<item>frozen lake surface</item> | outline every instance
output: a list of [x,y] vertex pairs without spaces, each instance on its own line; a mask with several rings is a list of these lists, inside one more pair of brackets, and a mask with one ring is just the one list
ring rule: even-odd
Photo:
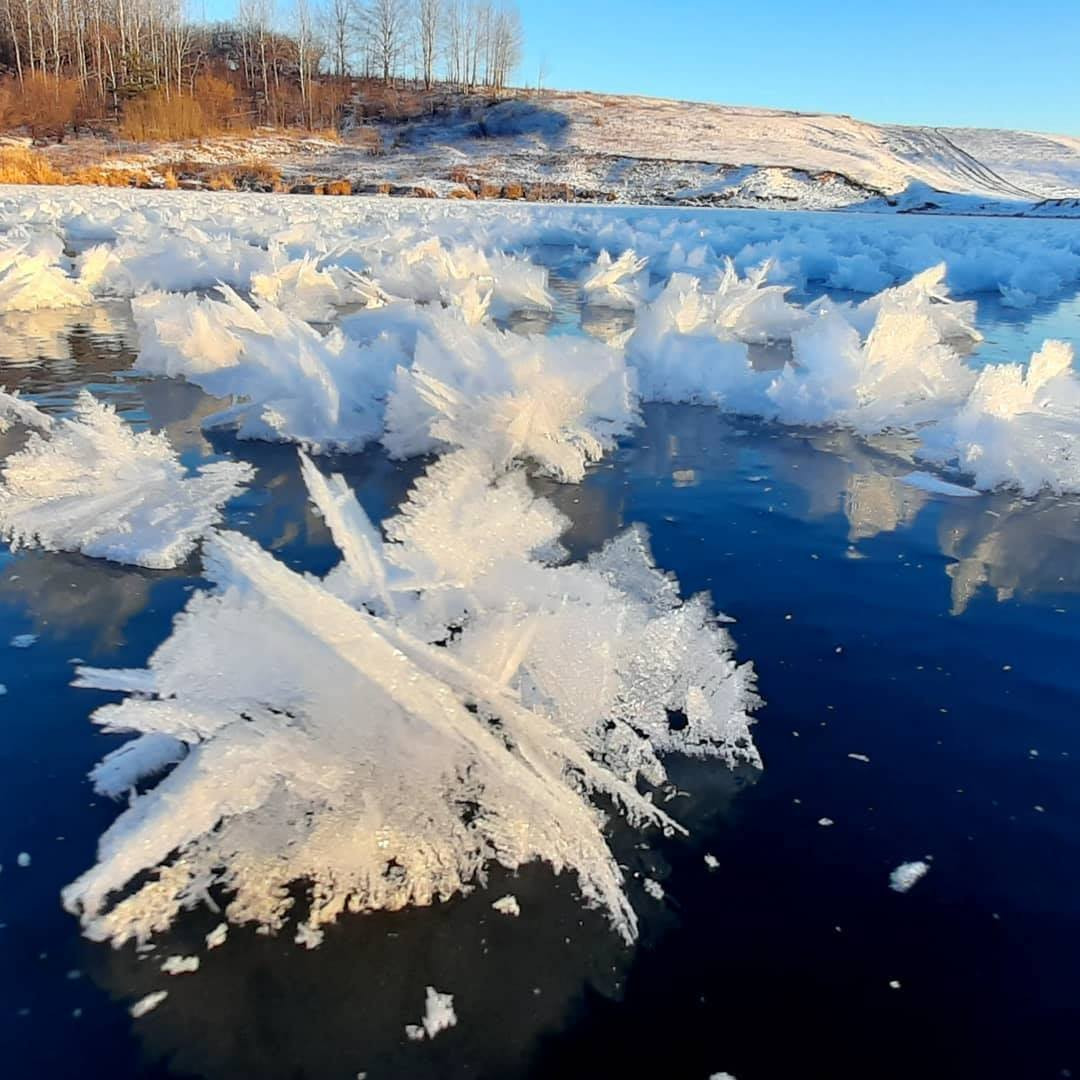
[[[609,839],[639,921],[639,941],[626,945],[601,911],[582,908],[573,877],[533,863],[513,875],[495,867],[486,888],[428,907],[342,916],[315,950],[234,925],[224,947],[205,949],[221,917],[200,906],[155,938],[152,954],[85,940],[58,894],[94,862],[97,841],[123,806],[94,794],[85,776],[117,739],[93,728],[87,714],[119,695],[70,685],[76,667],[141,669],[204,580],[198,554],[171,570],[152,570],[64,552],[1,549],[0,674],[2,700],[0,907],[5,1055],[14,1076],[328,1078],[626,1076],[777,1078],[1080,1076],[1076,1018],[1080,1013],[1080,667],[1080,494],[948,491],[963,476],[925,472],[902,437],[833,426],[789,426],[697,404],[644,404],[642,422],[574,484],[534,475],[529,483],[570,520],[562,540],[572,560],[584,560],[632,523],[648,528],[656,565],[676,575],[683,597],[705,590],[730,618],[738,661],[753,661],[764,706],[752,731],[764,769],[669,757],[665,809],[690,830],[686,837],[634,831],[613,818]],[[292,569],[324,575],[341,559],[322,518],[313,511],[294,447],[201,427],[223,404],[185,380],[132,375],[139,339],[128,298],[107,298],[75,310],[25,313],[0,340],[0,381],[55,415],[68,415],[87,386],[136,429],[164,430],[187,468],[228,458],[252,464],[255,479],[223,509],[224,526],[252,538]],[[974,366],[1026,360],[1048,337],[1077,342],[1080,300],[1064,282],[1056,293],[1010,307],[1007,293],[976,292]],[[582,307],[579,273],[592,259],[552,235],[524,250],[549,269],[554,308],[541,316],[499,315],[500,324],[579,339],[633,327],[634,312]],[[431,459],[393,460],[379,444],[317,457],[322,472],[341,473],[375,523],[392,516]],[[457,1024],[424,1042],[406,1038],[405,1025],[421,1021],[425,986],[452,993]],[[893,871],[920,860],[930,869],[906,891],[889,886]],[[165,956],[200,956],[197,973],[162,976]],[[767,344],[755,356],[760,369],[778,368],[791,351]],[[163,988],[169,998],[137,1020],[128,1007]],[[806,281],[804,296],[863,297]],[[507,893],[518,899],[518,918],[491,909]],[[1077,231],[1070,223],[1014,223],[1021,229]],[[23,441],[16,428],[0,436],[4,455]],[[817,228],[821,219],[792,214],[792,227]]]

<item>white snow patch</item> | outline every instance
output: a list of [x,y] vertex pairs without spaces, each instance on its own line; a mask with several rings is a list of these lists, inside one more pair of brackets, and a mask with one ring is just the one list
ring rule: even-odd
[[439,1033],[457,1024],[457,1017],[453,1007],[453,995],[438,992],[434,987],[428,986],[426,992],[426,1006],[424,1015],[419,1025],[406,1025],[406,1033],[408,1038],[415,1041],[434,1038]]
[[223,922],[219,924],[205,936],[205,942],[207,950],[211,950],[224,944],[227,938],[228,932],[228,924]]
[[890,888],[894,891],[903,893],[908,891],[929,872],[930,866],[928,862],[921,860],[901,864],[890,873]]
[[161,990],[147,994],[132,1005],[129,1010],[130,1015],[134,1018],[139,1018],[156,1009],[168,996],[169,992],[165,990]]
[[173,955],[166,958],[161,965],[162,972],[171,975],[176,975],[196,972],[200,966],[200,959],[197,955],[187,956]]
[[491,906],[499,913],[507,916],[516,917],[520,915],[520,908],[518,900],[515,896],[509,894],[494,901]]

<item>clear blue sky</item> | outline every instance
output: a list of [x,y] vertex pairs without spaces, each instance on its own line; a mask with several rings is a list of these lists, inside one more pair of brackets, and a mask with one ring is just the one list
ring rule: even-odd
[[[836,0],[743,0],[739,4],[678,0],[520,0],[527,46],[519,78],[532,85],[543,61],[548,86],[845,113],[872,121],[1021,128],[1080,135],[1080,0],[1034,0],[1006,3],[995,0],[902,0],[895,2]],[[207,15],[232,11],[232,0],[206,0]]]

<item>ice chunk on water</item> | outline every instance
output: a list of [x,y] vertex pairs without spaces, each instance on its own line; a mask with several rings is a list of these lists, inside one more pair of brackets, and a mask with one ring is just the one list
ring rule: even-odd
[[960,343],[981,341],[983,336],[975,327],[976,305],[974,301],[958,301],[953,298],[945,280],[947,271],[946,262],[940,262],[914,276],[904,284],[886,289],[855,307],[842,309],[847,319],[865,336],[869,335],[879,314],[885,309],[916,311],[929,317],[942,341]]
[[339,307],[355,303],[368,307],[383,306],[387,300],[386,294],[373,282],[348,268],[320,265],[321,260],[309,253],[300,258],[281,262],[266,272],[252,274],[251,293],[257,300],[275,305],[287,314],[314,321],[330,321]]
[[134,1018],[139,1018],[156,1009],[168,996],[168,991],[162,990],[147,994],[132,1005],[129,1010],[130,1015]]
[[48,246],[35,248],[29,243],[9,245],[0,240],[0,314],[78,307],[92,303],[93,298],[89,290],[70,277],[59,264],[59,251]]
[[202,466],[194,476],[188,476],[164,434],[137,433],[114,412],[84,389],[76,402],[74,415],[30,436],[26,446],[4,462],[0,492],[0,532],[14,547],[38,545],[49,550],[80,551],[87,555],[154,568],[169,568],[180,564],[219,517],[221,508],[254,473],[247,463],[221,462]]
[[[367,585],[392,565],[400,570],[383,618],[350,607],[313,579],[296,575],[245,538],[225,533],[206,546],[208,572],[219,592],[195,595],[141,682],[125,672],[116,683],[142,687],[142,692],[94,714],[107,729],[168,735],[187,744],[187,754],[157,786],[136,798],[101,840],[98,864],[64,892],[65,905],[80,914],[90,937],[120,941],[152,935],[217,884],[233,894],[226,918],[278,929],[291,903],[289,885],[310,881],[303,942],[342,912],[430,903],[471,887],[490,860],[512,870],[536,858],[576,872],[584,901],[607,909],[617,930],[632,939],[637,923],[588,794],[606,794],[633,824],[678,827],[634,787],[635,777],[664,778],[658,754],[669,751],[756,761],[747,713],[756,703],[750,669],[734,665],[729,644],[702,596],[682,603],[671,579],[652,568],[643,532],[631,531],[584,566],[550,567],[531,561],[529,551],[558,533],[562,518],[541,502],[529,537],[507,530],[472,563],[438,544],[441,529],[453,532],[455,501],[434,474],[421,484],[381,543],[337,479],[311,486],[345,554],[349,573]],[[521,507],[519,529],[532,501],[518,472],[499,477],[484,458],[464,451],[450,457],[460,490]],[[107,673],[81,672],[85,685],[108,685]],[[145,872],[144,884],[119,900],[120,891]],[[213,660],[228,648],[230,665]]]
[[493,909],[501,914],[512,917],[518,917],[520,914],[520,907],[517,898],[509,894],[495,901],[491,905]]
[[930,866],[926,861],[920,860],[901,864],[890,873],[890,888],[894,891],[903,893],[908,891],[929,872]]
[[694,402],[741,409],[748,394],[752,396],[757,382],[764,391],[764,383],[752,369],[746,344],[736,338],[729,328],[718,324],[714,307],[702,293],[698,279],[684,274],[674,274],[656,299],[639,311],[637,325],[627,344],[627,357],[637,370],[642,398],[647,401]]
[[173,229],[164,230],[154,235],[134,235],[123,237],[114,245],[102,244],[89,248],[78,259],[80,286],[98,296],[132,297],[155,290],[186,292],[223,283],[239,289],[247,289],[255,273],[273,271],[272,256],[268,251],[223,232],[209,233],[188,221]]
[[382,262],[372,267],[373,275],[381,287],[394,296],[426,303],[442,303],[475,311],[478,294],[490,294],[483,310],[489,305],[492,315],[503,316],[518,310],[550,310],[553,305],[547,285],[548,274],[545,268],[525,260],[495,252],[489,255],[471,244],[460,242],[447,246],[437,236],[387,255]]
[[1046,487],[1055,492],[1080,491],[1080,380],[1073,368],[1073,346],[1063,341],[1048,340],[1027,364],[1000,364],[983,367],[964,405],[940,425],[925,432],[920,454],[930,460],[946,462],[972,474],[977,487],[986,490],[1002,486],[1015,487],[1029,496]]
[[161,969],[165,974],[174,975],[196,972],[200,966],[200,958],[194,955],[188,956],[173,955],[166,958],[161,965]]
[[588,462],[598,460],[618,435],[626,433],[637,420],[633,382],[621,353],[599,342],[568,339],[529,338],[482,327],[471,327],[445,315],[432,321],[429,330],[418,337],[412,369],[398,368],[387,408],[383,442],[394,457],[406,457],[448,447],[482,448],[497,466],[518,458],[533,461],[540,471],[564,481],[580,481]]
[[379,403],[395,365],[408,361],[395,342],[383,338],[360,347],[336,329],[324,336],[302,320],[264,301],[253,308],[231,289],[222,286],[223,301],[152,293],[132,305],[140,336],[139,370],[152,374],[183,375],[213,395],[239,397],[239,403],[205,420],[207,426],[237,425],[240,438],[294,442],[314,450],[359,450],[382,431],[382,409]]
[[225,923],[220,923],[210,932],[205,937],[205,943],[208,950],[219,947],[225,943],[228,933],[228,925]]
[[409,1038],[415,1040],[423,1039],[425,1036],[429,1039],[433,1038],[442,1031],[456,1025],[457,1019],[453,1006],[453,995],[441,993],[429,985],[426,990],[426,1004],[425,1013],[420,1025],[408,1025],[406,1029]]
[[585,272],[582,283],[586,304],[617,308],[635,309],[644,300],[648,287],[647,259],[638,257],[632,249],[628,249],[617,259],[613,260],[607,250],[602,250],[595,264]]
[[974,381],[974,374],[942,339],[938,324],[925,310],[904,308],[891,304],[881,306],[865,344],[854,327],[836,311],[824,311],[811,325],[793,335],[794,364],[786,366],[767,391],[778,418],[787,423],[840,423],[866,435],[894,428],[911,430],[932,420],[939,420],[964,400]]

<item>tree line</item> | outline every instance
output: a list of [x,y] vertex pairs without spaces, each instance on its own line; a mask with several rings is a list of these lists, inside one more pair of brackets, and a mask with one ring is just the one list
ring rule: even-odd
[[0,0],[0,128],[25,125],[34,133],[58,135],[81,124],[119,121],[146,138],[157,125],[165,128],[160,137],[179,137],[212,129],[258,125],[330,127],[360,80],[388,88],[449,86],[461,90],[504,90],[518,65],[524,37],[517,5],[492,0],[287,0],[239,0],[233,21],[206,25],[191,17],[183,0]]

